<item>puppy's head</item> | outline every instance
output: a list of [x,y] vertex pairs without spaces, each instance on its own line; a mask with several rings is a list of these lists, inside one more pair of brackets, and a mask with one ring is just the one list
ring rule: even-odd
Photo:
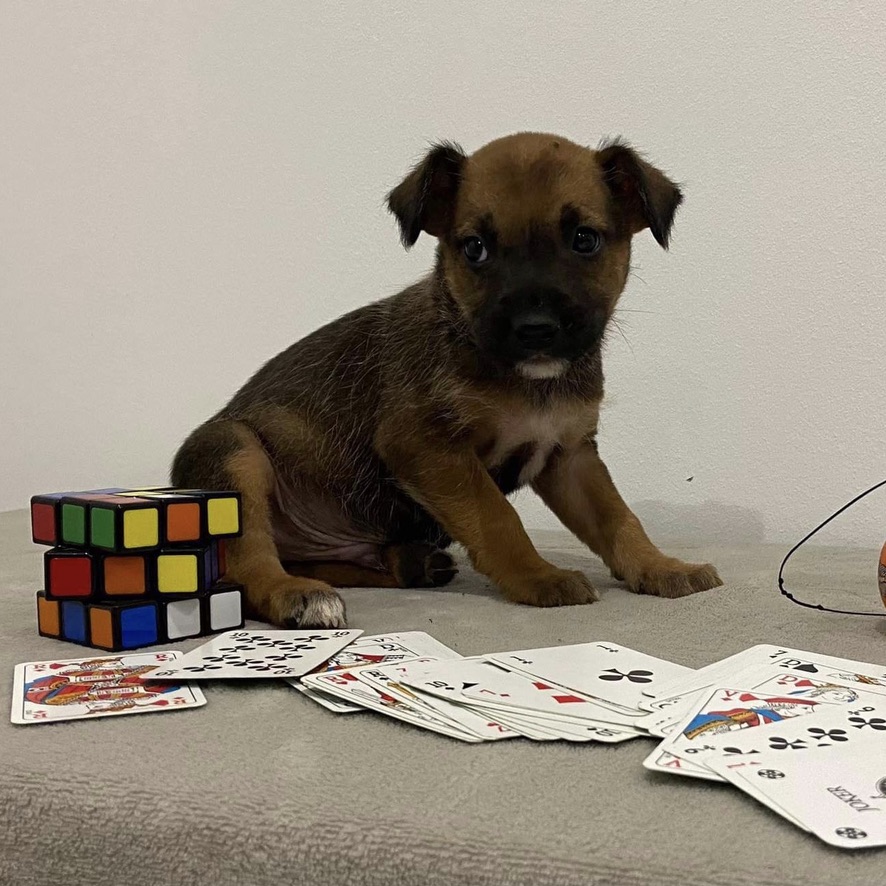
[[682,197],[678,187],[627,145],[617,142],[594,151],[553,135],[522,133],[495,140],[468,157],[455,144],[437,144],[388,197],[388,204],[399,223],[404,246],[412,246],[422,231],[439,238],[441,271],[482,352],[506,369],[530,378],[550,378],[563,374],[571,362],[600,347],[606,327],[628,276],[631,236],[647,227],[666,249],[673,219]]

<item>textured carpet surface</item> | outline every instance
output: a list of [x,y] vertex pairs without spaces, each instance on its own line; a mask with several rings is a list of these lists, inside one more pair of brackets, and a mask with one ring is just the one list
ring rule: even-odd
[[[884,853],[831,850],[731,788],[648,773],[639,765],[652,746],[646,739],[617,746],[534,744],[524,740],[469,746],[368,713],[336,717],[281,683],[207,685],[207,706],[195,711],[26,727],[0,722],[0,884],[82,886],[159,886],[163,884],[263,886],[512,886],[600,884],[769,884],[785,886],[882,883]],[[594,606],[542,611],[509,605],[467,568],[448,589],[428,591],[346,590],[350,625],[370,633],[423,628],[463,654],[606,639],[696,667],[756,643],[767,642],[886,663],[886,628],[880,620],[825,615],[784,602],[773,585],[781,550],[763,547],[668,548],[676,554],[716,562],[727,586],[677,602],[635,596],[617,587],[601,565],[566,534],[544,534],[536,539],[551,561],[587,571],[603,593]],[[33,596],[41,581],[41,551],[30,544],[24,512],[0,515],[0,707],[6,721],[15,662],[77,656],[79,648],[36,635]],[[876,610],[875,552],[818,548],[804,555],[791,574],[794,584]],[[175,645],[190,650],[200,640]]]

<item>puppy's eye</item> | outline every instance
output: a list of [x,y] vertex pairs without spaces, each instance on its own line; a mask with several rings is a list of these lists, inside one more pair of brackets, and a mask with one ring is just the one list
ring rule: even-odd
[[585,226],[581,226],[576,229],[572,245],[573,251],[586,256],[595,254],[600,248],[602,244],[602,236],[595,230]]
[[477,236],[470,236],[465,239],[463,243],[463,249],[466,259],[472,264],[479,264],[485,262],[488,258],[488,251],[482,239]]

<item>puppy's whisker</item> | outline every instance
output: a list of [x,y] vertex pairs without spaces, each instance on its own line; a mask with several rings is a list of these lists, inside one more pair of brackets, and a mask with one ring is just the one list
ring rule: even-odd
[[647,281],[639,275],[638,270],[642,270],[641,266],[631,265],[629,267],[629,276],[632,280],[636,279],[645,285],[648,285]]
[[634,309],[617,307],[615,310],[616,313],[636,313],[656,315],[660,314],[662,312],[639,309]]
[[611,322],[623,339],[631,352],[633,357],[635,354],[632,346],[624,332],[621,325],[615,317],[611,317]]

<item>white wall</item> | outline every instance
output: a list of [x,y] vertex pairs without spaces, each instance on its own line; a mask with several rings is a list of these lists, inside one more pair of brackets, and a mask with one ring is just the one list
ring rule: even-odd
[[[615,335],[608,351],[609,406],[604,415],[602,448],[626,496],[661,535],[791,540],[855,491],[886,474],[886,258],[886,8],[880,0],[848,3],[572,2],[225,2],[221,0],[35,3],[7,1],[0,24],[0,404],[0,508],[19,508],[34,491],[161,480],[178,440],[226,399],[260,362],[327,319],[402,287],[430,265],[431,242],[404,254],[382,198],[432,138],[452,138],[472,149],[500,134],[527,128],[553,130],[589,144],[608,134],[625,134],[687,186],[670,255],[642,235],[621,319],[626,341]],[[886,493],[828,536],[871,545],[886,536]],[[551,525],[553,519],[528,498],[520,503],[530,525]]]

